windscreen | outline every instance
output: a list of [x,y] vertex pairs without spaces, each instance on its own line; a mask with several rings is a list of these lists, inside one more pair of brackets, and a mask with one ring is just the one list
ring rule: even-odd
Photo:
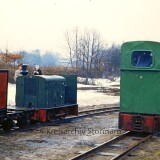
[[133,51],[132,54],[131,59],[131,63],[133,67],[151,67],[153,64],[153,56],[151,51]]

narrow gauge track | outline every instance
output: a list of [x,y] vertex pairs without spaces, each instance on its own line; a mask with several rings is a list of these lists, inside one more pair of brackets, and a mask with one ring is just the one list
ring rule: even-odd
[[88,110],[79,112],[79,115],[77,116],[68,117],[64,119],[56,120],[52,121],[48,123],[47,124],[47,125],[51,125],[63,123],[68,123],[74,120],[83,118],[92,116],[106,113],[110,113],[119,111],[119,107],[109,107],[105,108],[91,110]]
[[[91,116],[102,114],[106,113],[110,113],[119,111],[119,107],[106,107],[108,108],[104,108],[92,110],[88,110],[79,112],[79,115],[77,116],[68,117],[64,119],[61,119],[53,120],[44,124],[38,124],[41,126],[50,126],[64,123],[68,123],[77,119],[79,119]],[[35,127],[33,126],[35,128],[36,128],[36,124]]]
[[106,107],[104,108],[96,109],[83,111],[79,112],[79,115],[77,116],[68,117],[64,119],[59,119],[53,120],[49,122],[42,124],[44,123],[39,123],[32,125],[27,124],[27,125],[22,128],[20,128],[16,127],[11,130],[14,131],[26,131],[36,129],[43,126],[50,126],[64,123],[68,123],[74,120],[87,117],[97,115],[106,113],[110,113],[119,111],[119,107]]
[[106,111],[111,111],[111,110],[115,111],[119,111],[119,107],[104,107],[106,108],[101,108],[89,110],[81,111],[80,110],[79,114],[85,114],[91,112],[97,112],[98,111],[100,113],[104,113],[102,112],[106,113]]
[[[128,131],[123,134],[108,141],[98,146],[93,148],[88,151],[82,153],[75,157],[70,159],[71,160],[80,160],[89,159],[91,160],[96,159],[100,159],[98,160],[104,159],[117,160],[125,158],[128,155],[134,150],[141,144],[149,139],[153,135],[149,134],[140,133],[130,132]],[[104,157],[105,155],[105,159]]]

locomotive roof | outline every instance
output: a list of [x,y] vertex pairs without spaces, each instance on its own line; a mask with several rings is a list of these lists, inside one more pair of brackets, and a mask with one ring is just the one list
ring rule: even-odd
[[[160,91],[160,44],[159,42],[147,41],[135,41],[131,42],[127,42],[122,45],[121,60],[121,71],[120,94],[120,112],[135,114],[156,115],[160,114],[160,97],[159,99]],[[148,64],[149,61],[149,66]]]
[[61,76],[55,75],[37,75],[35,76],[40,77],[46,80],[46,81],[59,80],[65,80],[65,78]]
[[[153,65],[150,67],[147,68],[151,70],[160,69],[160,42],[152,41],[130,41],[128,42],[123,43],[122,47],[121,48],[121,69],[136,69],[136,68],[131,65],[131,61],[132,53],[135,51],[150,51],[152,53],[153,59]],[[141,69],[140,66],[138,69]],[[144,69],[143,67],[142,69]]]

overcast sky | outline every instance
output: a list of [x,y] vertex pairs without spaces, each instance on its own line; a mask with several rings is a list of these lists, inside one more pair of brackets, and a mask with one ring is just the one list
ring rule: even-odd
[[123,41],[138,40],[147,40],[160,41],[160,0],[0,0],[0,49],[4,49],[7,45],[10,50],[30,50],[37,49],[50,50],[58,52],[62,52],[63,45],[65,44],[65,39],[64,34],[67,29],[72,29],[77,26],[81,29],[93,29],[100,33],[106,43],[122,43]]

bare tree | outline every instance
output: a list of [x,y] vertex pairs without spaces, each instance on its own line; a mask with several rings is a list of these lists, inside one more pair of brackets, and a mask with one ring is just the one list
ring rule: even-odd
[[70,57],[70,62],[72,67],[77,68],[77,67],[80,68],[82,73],[85,74],[86,80],[86,85],[88,82],[88,78],[91,77],[92,77],[92,72],[95,70],[96,62],[97,57],[101,57],[98,55],[100,55],[103,48],[103,44],[99,34],[97,32],[93,31],[93,32],[86,31],[82,34],[80,36],[77,28],[76,28],[73,33],[74,33],[73,36],[67,31],[66,36],[66,40]]
[[120,45],[112,44],[112,46],[108,48],[105,48],[103,51],[103,55],[102,53],[103,59],[102,57],[103,63],[103,64],[106,69],[107,74],[110,75],[116,74],[117,75],[119,74],[120,66]]
[[78,29],[77,27],[71,32],[67,31],[65,34],[65,36],[67,47],[67,51],[68,49],[70,63],[73,69],[76,67],[78,67],[78,63],[79,55],[78,51],[79,45]]

